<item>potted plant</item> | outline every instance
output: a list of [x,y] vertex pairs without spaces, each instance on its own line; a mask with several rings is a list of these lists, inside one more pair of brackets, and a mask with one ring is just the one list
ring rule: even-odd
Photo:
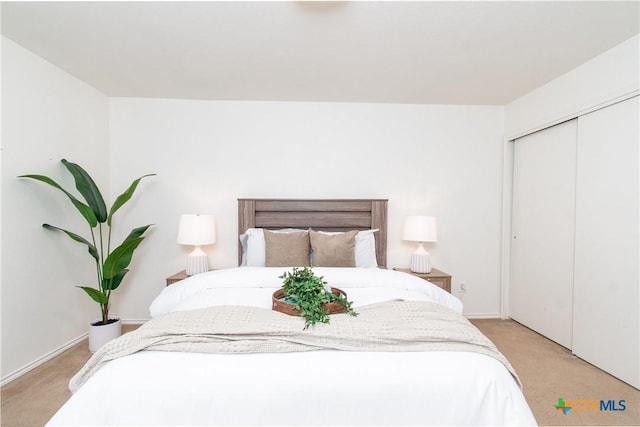
[[99,304],[102,318],[90,324],[89,346],[92,353],[107,341],[121,334],[120,319],[111,319],[109,315],[111,293],[119,287],[128,270],[133,254],[144,238],[143,236],[151,224],[133,229],[120,245],[112,249],[111,239],[114,214],[131,199],[140,181],[144,178],[155,174],[144,175],[133,181],[126,191],[119,196],[108,211],[101,193],[91,176],[80,166],[63,159],[62,163],[75,180],[75,186],[85,201],[84,203],[47,176],[32,174],[22,175],[18,178],[28,178],[48,184],[64,193],[88,223],[91,235],[90,241],[75,233],[46,223],[42,226],[49,230],[62,232],[74,241],[85,245],[96,266],[97,283],[95,287],[79,286],[90,298]]
[[279,278],[284,279],[283,287],[274,293],[272,299],[274,309],[290,315],[298,315],[305,318],[304,330],[317,323],[330,323],[329,315],[336,313],[346,313],[352,316],[358,316],[352,306],[352,302],[347,300],[346,293],[339,289],[330,287],[323,277],[316,276],[310,268],[306,267],[302,268],[294,267],[292,272],[285,272]]

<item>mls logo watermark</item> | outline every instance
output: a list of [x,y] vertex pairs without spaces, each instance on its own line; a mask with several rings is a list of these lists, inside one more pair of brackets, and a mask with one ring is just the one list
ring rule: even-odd
[[607,411],[614,412],[621,412],[626,410],[626,400],[606,400],[578,399],[571,401],[565,401],[561,396],[555,406],[556,409],[561,410],[565,416],[571,411],[579,412],[586,411],[598,411],[603,412]]

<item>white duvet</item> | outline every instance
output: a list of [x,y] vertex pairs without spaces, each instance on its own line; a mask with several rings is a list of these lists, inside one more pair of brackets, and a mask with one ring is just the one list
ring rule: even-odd
[[[204,354],[173,352],[144,351],[112,361],[100,370],[61,408],[47,425],[388,425],[535,425],[535,420],[516,382],[500,362],[487,356],[463,352],[360,352],[322,351],[276,354]],[[149,307],[152,318],[175,311],[196,309],[213,305],[239,304],[271,308],[271,294],[280,287],[283,268],[241,267],[197,275],[165,288]],[[430,300],[461,312],[463,307],[459,300],[436,286],[408,274],[382,269],[314,268],[316,274],[323,276],[330,285],[345,290],[354,307],[393,299]]]

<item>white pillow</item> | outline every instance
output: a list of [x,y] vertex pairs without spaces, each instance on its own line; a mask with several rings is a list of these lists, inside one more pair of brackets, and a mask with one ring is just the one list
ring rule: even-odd
[[356,267],[363,268],[378,268],[376,253],[375,239],[374,234],[378,229],[359,231],[355,240],[355,255]]
[[[378,231],[378,229],[372,229],[370,230],[362,230],[357,233],[355,239],[355,264],[356,268],[376,268],[378,267],[376,255],[375,240],[374,233]],[[332,235],[337,234],[343,234],[340,232],[325,232],[321,231],[321,233]]]
[[[241,266],[263,267],[266,265],[265,256],[265,245],[263,228],[249,228],[243,234],[239,236],[243,251]],[[363,230],[358,232],[355,239],[355,260],[356,268],[378,268],[376,255],[375,240],[374,234],[379,229],[372,229],[370,230]],[[299,232],[307,230],[288,228],[289,229],[273,230],[276,232]],[[340,232],[321,232],[327,234],[340,234]]]
[[[266,266],[264,233],[262,228],[249,228],[243,234],[239,236],[243,251],[241,266],[258,267],[262,267]],[[285,233],[300,232],[306,232],[307,230],[288,228],[287,229],[273,230],[273,232]]]

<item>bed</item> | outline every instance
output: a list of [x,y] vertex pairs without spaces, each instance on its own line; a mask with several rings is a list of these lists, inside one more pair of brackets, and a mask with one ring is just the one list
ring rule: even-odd
[[[458,299],[438,287],[406,273],[386,269],[386,199],[325,200],[238,199],[239,266],[196,275],[165,288],[150,305],[151,320],[137,330],[105,345],[69,383],[74,395],[49,421],[49,426],[62,425],[532,425],[536,423],[523,396],[517,374],[494,346],[461,316],[462,304]],[[282,284],[281,274],[291,268],[277,264],[294,252],[291,242],[313,229],[316,244],[308,257],[314,272],[333,286],[344,290],[360,315],[353,317],[342,314],[331,315],[331,322],[303,330],[304,320],[271,310],[271,296]],[[325,265],[336,253],[350,266]],[[324,251],[326,241],[332,244],[329,256]],[[284,244],[289,250],[276,252]]]

